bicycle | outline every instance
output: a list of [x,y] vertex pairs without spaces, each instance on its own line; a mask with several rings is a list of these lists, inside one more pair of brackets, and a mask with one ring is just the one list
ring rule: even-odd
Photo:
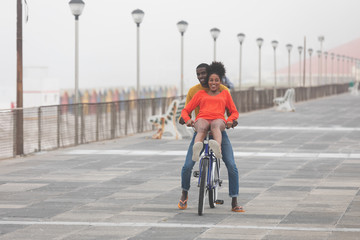
[[199,171],[194,171],[193,176],[199,178],[198,183],[199,191],[198,214],[200,216],[203,214],[205,205],[205,198],[207,192],[208,196],[210,208],[214,208],[216,204],[223,204],[225,201],[217,199],[218,195],[218,187],[222,185],[222,181],[220,178],[220,159],[216,158],[212,151],[209,147],[210,131],[209,130],[206,137],[204,140],[204,149],[199,162]]

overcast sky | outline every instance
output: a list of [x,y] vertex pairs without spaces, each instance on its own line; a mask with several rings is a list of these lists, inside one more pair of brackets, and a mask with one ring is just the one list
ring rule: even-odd
[[[229,77],[237,86],[239,71],[239,44],[237,34],[243,32],[246,36],[243,46],[243,78],[247,80],[256,79],[258,72],[258,48],[255,41],[259,36],[265,40],[262,49],[262,63],[263,75],[271,74],[273,67],[273,50],[271,46],[272,39],[280,42],[277,52],[279,68],[287,66],[287,52],[285,46],[289,42],[296,47],[303,44],[305,35],[307,40],[307,46],[316,50],[320,48],[318,36],[325,35],[324,50],[330,49],[360,37],[359,18],[360,0],[180,0],[84,0],[85,7],[79,21],[80,35],[80,88],[136,86],[136,26],[130,13],[138,7],[146,13],[140,28],[141,85],[180,85],[180,34],[175,24],[183,19],[190,24],[185,34],[184,77],[186,90],[197,82],[194,69],[201,62],[211,63],[213,56],[213,41],[209,30],[215,26],[221,30],[217,43],[217,60],[224,62]],[[28,6],[29,21],[23,24],[23,44],[24,68],[35,67],[47,67],[47,76],[52,86],[63,88],[74,88],[74,18],[70,11],[68,0],[27,0]],[[16,0],[0,0],[0,86],[15,96],[16,90]],[[293,62],[298,61],[298,53],[294,50]]]

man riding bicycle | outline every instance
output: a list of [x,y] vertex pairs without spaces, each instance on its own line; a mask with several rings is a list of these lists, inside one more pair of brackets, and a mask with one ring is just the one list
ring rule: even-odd
[[[228,137],[226,131],[222,131],[221,134],[222,141],[221,142],[221,146],[222,158],[226,166],[228,171],[229,185],[229,195],[232,199],[231,206],[231,210],[235,212],[244,212],[243,207],[238,205],[237,198],[239,191],[239,183],[238,170],[234,160],[234,156],[232,147]],[[183,165],[181,173],[181,180],[182,194],[178,204],[179,209],[187,209],[188,193],[190,187],[190,183],[192,170],[195,163],[192,159],[194,142],[197,133],[195,132],[189,146],[184,165]],[[209,90],[207,82],[209,65],[204,63],[197,66],[196,71],[197,77],[200,83],[196,85],[189,89],[186,99],[186,103],[187,105],[197,92],[201,90]],[[221,84],[219,88],[220,91],[229,91],[225,86]],[[195,115],[199,114],[199,106],[195,110]],[[181,117],[179,121],[181,124],[185,124],[184,120]],[[234,121],[233,127],[237,125],[237,121]]]

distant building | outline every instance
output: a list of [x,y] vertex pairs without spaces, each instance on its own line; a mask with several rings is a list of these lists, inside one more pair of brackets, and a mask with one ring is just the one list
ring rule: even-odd
[[[299,52],[296,48],[291,50],[291,59],[297,59],[298,61],[292,61],[290,68],[290,84],[293,86],[304,86],[302,85],[309,86],[328,84],[344,83],[354,81],[360,81],[360,64],[358,60],[360,57],[360,38],[330,49],[325,48],[321,51],[314,47],[310,58],[308,49],[313,47],[311,46],[306,46],[307,48],[305,52],[305,72],[304,69],[304,49],[301,53],[301,63],[299,63]],[[277,70],[278,83],[285,85],[288,85],[288,66]]]

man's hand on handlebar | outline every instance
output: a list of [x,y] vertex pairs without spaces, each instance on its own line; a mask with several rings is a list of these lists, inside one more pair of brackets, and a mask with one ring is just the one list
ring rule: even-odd
[[184,119],[181,117],[180,116],[179,123],[182,125],[186,124],[185,123]]
[[236,120],[234,120],[233,123],[232,128],[236,127],[238,125],[238,121]]

